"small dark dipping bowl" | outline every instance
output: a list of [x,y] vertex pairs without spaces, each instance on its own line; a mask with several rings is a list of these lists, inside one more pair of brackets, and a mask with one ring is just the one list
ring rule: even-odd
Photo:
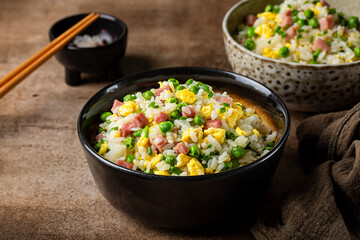
[[[111,35],[114,41],[108,45],[96,47],[81,48],[69,45],[69,44],[62,49],[55,55],[57,60],[65,67],[65,79],[67,84],[75,86],[81,84],[80,73],[89,73],[106,72],[108,80],[114,80],[120,77],[121,73],[120,74],[119,64],[125,53],[127,41],[127,27],[125,23],[119,19],[110,15],[104,14],[100,14],[99,18],[83,31],[79,35],[87,34],[91,36],[99,34],[104,28]],[[75,24],[89,14],[80,14],[65,18],[57,22],[50,28],[49,35],[51,41],[56,38]]]
[[[290,120],[288,111],[284,103],[274,92],[257,82],[238,74],[216,69],[192,67],[181,67],[154,70],[126,77],[121,79],[97,92],[85,105],[80,113],[78,121],[78,134],[91,172],[98,188],[104,197],[117,209],[150,225],[178,229],[194,228],[218,222],[239,220],[243,219],[249,214],[255,213],[271,181],[289,134]],[[173,77],[183,83],[190,78],[209,84],[219,90],[230,91],[251,100],[262,107],[267,113],[271,115],[276,126],[282,135],[275,147],[266,155],[251,163],[242,167],[232,170],[210,175],[177,177],[178,176],[163,176],[148,174],[123,168],[105,159],[96,153],[92,147],[90,140],[91,130],[99,119],[99,114],[110,109],[114,99],[122,99],[125,95],[158,87],[158,81],[163,81]]]

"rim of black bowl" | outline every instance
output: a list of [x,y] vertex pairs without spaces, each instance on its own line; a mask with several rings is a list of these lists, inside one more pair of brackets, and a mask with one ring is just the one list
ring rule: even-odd
[[346,67],[354,65],[360,65],[360,61],[355,61],[347,63],[327,64],[310,64],[304,63],[286,62],[282,60],[270,58],[256,53],[250,50],[249,50],[236,41],[230,33],[227,26],[228,21],[236,9],[240,8],[241,6],[250,2],[250,0],[241,0],[233,5],[226,13],[223,19],[222,26],[223,32],[231,42],[241,49],[241,50],[254,57],[271,62],[271,61],[283,64],[288,66],[295,67],[305,67],[315,69],[322,68],[333,68]]
[[[201,181],[224,177],[242,172],[261,164],[277,153],[286,142],[290,132],[290,116],[287,107],[281,98],[273,91],[262,84],[254,80],[239,74],[224,70],[202,67],[172,67],[168,68],[164,68],[156,69],[123,77],[115,82],[106,86],[92,96],[86,103],[80,112],[77,123],[77,130],[80,141],[87,151],[99,161],[122,172],[143,178],[160,180],[185,181]],[[157,76],[158,75],[165,75],[168,73],[172,73],[177,72],[186,73],[187,70],[198,74],[207,73],[207,74],[214,73],[223,75],[225,77],[230,77],[237,81],[239,77],[255,86],[269,92],[268,96],[272,96],[275,102],[281,106],[281,111],[284,116],[285,125],[283,133],[279,141],[269,153],[248,164],[238,168],[214,174],[207,174],[195,176],[167,176],[150,174],[128,169],[120,166],[104,158],[94,151],[94,150],[82,133],[81,127],[82,123],[85,118],[88,111],[107,90],[112,86],[116,85],[121,82],[123,86],[130,86],[138,79]]]
[[[126,23],[120,19],[114,16],[108,14],[102,13],[97,13],[99,14],[99,18],[106,19],[115,22],[120,25],[123,29],[124,30],[119,37],[112,42],[104,46],[90,47],[79,47],[71,46],[69,42],[64,48],[74,51],[82,51],[84,50],[89,51],[93,50],[104,49],[116,44],[122,40],[123,38],[127,36],[128,30]],[[89,12],[87,13],[83,13],[69,16],[61,19],[54,23],[51,27],[49,31],[49,36],[51,40],[51,41],[55,39],[56,38],[53,33],[53,28],[54,28],[59,24],[62,22],[74,17],[78,17],[83,16],[79,21],[91,13]],[[85,29],[82,31],[86,31],[86,27]],[[96,22],[98,19],[94,21]]]

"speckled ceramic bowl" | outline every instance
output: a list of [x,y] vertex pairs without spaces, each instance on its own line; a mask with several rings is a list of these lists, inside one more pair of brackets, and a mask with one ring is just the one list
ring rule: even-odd
[[329,65],[323,64],[311,65],[285,62],[265,57],[248,50],[235,41],[232,36],[234,34],[238,24],[242,22],[246,15],[262,12],[267,4],[278,4],[283,1],[245,0],[237,3],[228,11],[223,20],[223,32],[226,52],[230,63],[234,71],[258,81],[270,88],[280,95],[290,109],[294,110],[314,112],[321,112],[337,110],[346,108],[356,103],[360,100],[360,61],[350,63]]

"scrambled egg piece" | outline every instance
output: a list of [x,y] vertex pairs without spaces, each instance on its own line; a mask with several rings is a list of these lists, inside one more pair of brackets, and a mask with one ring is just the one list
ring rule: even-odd
[[243,136],[247,135],[247,132],[243,130],[238,127],[237,127],[235,131],[239,136],[245,135]]
[[164,87],[164,84],[160,81],[158,82],[160,87]]
[[322,7],[322,4],[319,2],[318,2],[315,7],[311,8],[311,9],[314,13],[315,16],[320,14],[321,13],[320,9],[319,11],[317,7]]
[[125,102],[121,107],[120,105],[118,112],[119,110],[119,113],[123,116],[128,116],[129,114],[138,112],[140,109],[140,107],[134,102],[136,101],[127,101],[129,102]]
[[193,157],[187,165],[187,167],[189,171],[191,176],[202,175],[204,175],[204,169],[202,165],[197,159],[194,158]]
[[242,110],[237,109],[233,109],[233,111],[230,117],[229,116],[226,120],[227,123],[230,128],[234,128],[236,124],[237,121],[242,117],[243,117],[244,113]]
[[263,50],[262,55],[270,58],[277,59],[279,58],[279,52],[277,51],[270,50],[272,49],[269,47],[265,47]]
[[260,136],[260,134],[258,130],[257,129],[253,129],[252,132],[252,134],[254,134],[258,136],[259,138]]
[[212,106],[213,104],[212,103],[208,105],[202,107],[201,112],[202,113],[205,120],[207,120],[211,118],[211,113],[213,109]]
[[177,158],[177,162],[176,167],[181,167],[187,165],[188,163],[192,158],[192,157],[186,155],[181,153],[182,154],[179,154]]
[[274,34],[274,28],[276,27],[276,23],[274,22],[268,22],[270,23],[265,23],[255,28],[254,32],[260,36],[266,38],[264,39],[272,37]]
[[[217,111],[219,116],[226,121],[226,122],[230,128],[234,128],[236,124],[237,121],[244,116],[244,112],[240,109],[236,108],[233,108],[233,110],[232,114],[228,117],[226,117],[226,112],[222,113],[221,114],[219,110]],[[239,107],[238,105],[237,107]]]
[[223,143],[225,139],[225,131],[226,133],[225,129],[219,128],[208,128],[210,129],[206,129],[204,132],[206,136],[211,135],[221,144],[223,144]]
[[107,142],[103,142],[105,143],[101,144],[98,154],[102,155],[103,154],[105,153],[108,148],[108,146]]
[[[182,141],[185,142],[192,143],[201,141],[203,137],[203,133],[201,128],[198,128],[194,129],[191,128],[187,129],[187,130],[183,132],[182,137]],[[197,141],[194,141],[192,140],[190,132],[195,132],[196,138],[197,136]]]
[[145,158],[145,162],[144,165],[146,168],[148,163],[150,163],[151,164],[150,169],[151,169],[155,168],[156,164],[160,162],[162,157],[162,154],[153,154],[150,156],[147,155]]
[[265,12],[257,14],[257,16],[258,18],[263,17],[269,20],[275,20],[277,18],[277,14],[272,12]]
[[183,89],[183,90],[176,92],[176,97],[181,101],[186,103],[187,104],[193,104],[196,100],[196,94],[195,94],[189,90],[187,89]]
[[138,147],[142,147],[147,148],[149,145],[149,139],[144,136],[140,137],[140,138],[137,144]]
[[210,174],[213,173],[213,170],[209,168],[206,168],[205,171],[206,174]]
[[166,171],[154,171],[154,174],[157,175],[170,176],[170,174]]
[[117,130],[114,134],[114,138],[113,136],[114,139],[118,137],[120,137],[120,132],[118,131]]

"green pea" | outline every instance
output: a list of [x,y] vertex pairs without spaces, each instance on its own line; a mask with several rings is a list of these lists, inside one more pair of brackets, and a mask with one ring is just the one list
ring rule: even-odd
[[206,161],[206,162],[210,160],[211,156],[210,154],[206,155],[201,155],[201,160]]
[[178,104],[177,107],[180,111],[182,107],[187,106],[187,104],[183,102],[182,102]]
[[266,146],[269,147],[273,148],[274,146],[274,142],[272,141],[273,142],[268,142]]
[[249,27],[246,33],[246,35],[249,39],[250,38],[257,36],[257,34],[253,31],[255,31],[255,27]]
[[282,47],[281,49],[280,47],[279,53],[280,57],[283,57],[284,58],[289,56],[289,51],[288,47]]
[[275,5],[273,9],[273,12],[277,14],[280,12],[280,6],[279,5]]
[[319,27],[319,23],[317,19],[313,18],[311,18],[308,23],[308,25],[312,26],[312,28],[318,28]]
[[342,26],[347,26],[348,24],[348,20],[344,19],[342,19],[340,23]]
[[299,21],[299,19],[296,15],[294,18],[293,16],[293,23],[295,23]]
[[316,49],[318,50],[313,54],[313,58],[315,62],[316,60],[320,54],[321,52],[321,48]]
[[201,115],[197,115],[193,118],[195,119],[193,120],[195,125],[196,125],[200,126],[205,124],[205,119],[200,116]]
[[357,30],[359,23],[359,21],[358,17],[355,17],[353,16],[349,18],[348,23],[349,28],[356,28]]
[[233,160],[231,161],[233,164],[232,169],[238,168],[240,165],[239,161],[237,160]]
[[142,95],[146,100],[150,100],[152,96],[153,98],[154,94],[152,91],[147,91],[142,94]]
[[191,146],[190,149],[189,155],[194,158],[198,158],[200,155],[200,148],[198,146],[194,145],[195,146]]
[[304,19],[299,19],[297,22],[297,23],[299,26],[300,27],[307,25],[309,23]]
[[[154,174],[153,170],[151,168],[147,173],[147,171],[146,167],[143,171],[144,173],[153,174]],[[141,170],[140,169],[140,171],[141,171]]]
[[328,10],[328,14],[335,14],[336,13],[336,9],[334,8],[329,8]]
[[107,119],[107,117],[112,115],[112,113],[110,112],[103,112],[100,116],[101,121],[105,122]]
[[269,4],[269,6],[268,4],[265,8],[265,12],[272,12],[274,10],[274,6]]
[[308,9],[306,10],[305,10],[304,14],[307,19],[312,19],[314,16],[314,12],[312,10]]
[[125,143],[126,148],[130,149],[134,147],[135,145],[135,139],[133,137],[129,137],[124,140],[124,145]]
[[161,122],[159,125],[159,129],[160,127],[161,132],[165,133],[167,132],[171,132],[173,128],[174,124],[169,121],[163,121],[165,122]]
[[171,166],[169,170],[168,171],[170,174],[175,173],[177,175],[179,175],[181,172],[182,171],[178,168],[174,166]]
[[292,9],[292,16],[295,17],[298,15],[298,10],[294,9],[293,11]]
[[245,42],[244,46],[246,46],[244,47],[250,50],[254,50],[256,48],[256,44],[255,41],[254,41],[251,39],[247,39]]
[[356,47],[358,48],[355,48],[354,52],[356,57],[360,57],[360,47]]
[[135,159],[135,156],[131,155],[129,155],[126,157],[126,161],[133,164],[133,160]]
[[232,162],[225,162],[224,164],[224,168],[223,166],[222,171],[230,170],[232,168],[233,164]]
[[102,143],[100,142],[99,142],[94,145],[94,149],[97,153],[99,151]]
[[177,92],[178,91],[182,91],[180,90],[187,89],[183,86],[180,85],[176,87],[175,91]]
[[208,98],[212,98],[214,94],[213,90],[212,92],[211,90],[208,94]]
[[210,155],[219,155],[220,154],[219,151],[216,150],[212,152],[211,151]]
[[200,89],[200,87],[198,86],[192,86],[190,89],[190,91],[196,94],[197,94]]
[[178,103],[178,101],[176,97],[170,97],[172,98],[168,98],[165,102],[166,103]]
[[243,147],[239,146],[235,147],[233,147],[231,151],[231,153],[235,158],[239,158],[243,156],[245,153],[245,149]]
[[169,113],[170,118],[175,119],[179,119],[181,116],[181,114],[179,110],[176,109]]
[[192,84],[194,80],[195,79],[188,79],[186,82],[186,83],[188,86]]
[[179,87],[179,83],[178,80],[175,79],[175,78],[172,78],[168,79],[168,82],[172,82],[175,89],[178,85]]
[[228,130],[225,134],[227,140],[228,139],[235,140],[237,138],[235,134],[233,132],[229,131]]
[[175,156],[167,155],[165,158],[165,162],[168,164],[172,166],[176,164],[176,157]]
[[123,98],[124,102],[136,100],[134,99],[138,98],[134,95],[129,95],[131,94],[127,95]]
[[143,129],[141,129],[136,131],[132,134],[136,137],[141,137],[141,136]]
[[153,154],[152,147],[150,146],[147,148],[148,156],[151,156]]

